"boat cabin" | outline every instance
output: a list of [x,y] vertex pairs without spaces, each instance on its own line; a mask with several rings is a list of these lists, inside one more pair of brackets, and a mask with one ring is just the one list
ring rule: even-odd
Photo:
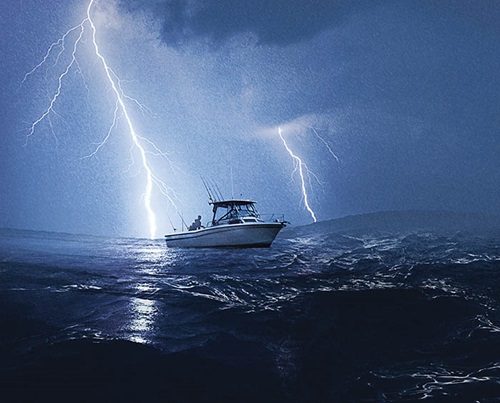
[[240,224],[244,223],[257,222],[261,221],[258,213],[255,207],[255,202],[250,200],[236,200],[215,201],[209,203],[213,206],[213,211],[212,226],[227,224]]

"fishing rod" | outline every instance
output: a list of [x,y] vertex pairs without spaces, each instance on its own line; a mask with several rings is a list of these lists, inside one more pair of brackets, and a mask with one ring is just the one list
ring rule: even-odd
[[[177,213],[181,219],[182,225],[181,223],[181,227],[183,224],[186,228],[187,230],[188,228],[188,226],[184,220],[182,215],[177,211]],[[184,228],[181,228],[181,232],[183,229]]]

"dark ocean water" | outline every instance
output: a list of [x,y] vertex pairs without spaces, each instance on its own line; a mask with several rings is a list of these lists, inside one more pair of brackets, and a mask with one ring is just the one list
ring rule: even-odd
[[371,214],[283,230],[270,249],[192,250],[168,249],[162,240],[123,239],[0,229],[0,373],[1,401],[112,401],[317,402],[350,401],[376,402],[429,400],[434,401],[500,401],[500,225],[485,216],[408,212]]

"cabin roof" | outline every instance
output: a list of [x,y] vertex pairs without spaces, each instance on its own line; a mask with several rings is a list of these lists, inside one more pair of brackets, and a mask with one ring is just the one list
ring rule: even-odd
[[215,206],[213,207],[225,207],[237,205],[242,205],[255,204],[256,202],[251,200],[243,199],[232,199],[228,200],[212,201],[208,203]]

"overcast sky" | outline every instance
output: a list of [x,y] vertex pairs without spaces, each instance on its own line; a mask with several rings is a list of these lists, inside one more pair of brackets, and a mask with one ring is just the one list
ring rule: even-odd
[[[180,224],[179,213],[189,222],[200,213],[208,221],[210,212],[200,175],[217,184],[224,195],[256,199],[261,212],[283,213],[296,226],[313,221],[305,206],[298,171],[277,133],[280,126],[291,150],[300,157],[312,173],[305,180],[311,208],[320,220],[373,211],[403,209],[436,209],[498,213],[500,206],[500,1],[332,1],[276,0],[233,1],[99,0],[90,10],[101,52],[121,82],[134,128],[166,154],[161,156],[150,144],[148,158],[156,176],[164,181],[177,208],[155,187],[151,201],[158,220],[158,237]],[[4,0],[0,4],[0,122],[2,134],[0,152],[0,226],[105,235],[148,236],[147,214],[144,207],[145,172],[123,115],[111,131],[107,143],[92,157],[86,158],[109,133],[117,101],[92,46],[91,28],[88,22],[76,52],[76,61],[61,82],[61,93],[50,112],[27,139],[32,124],[43,115],[58,87],[58,78],[69,64],[78,29],[66,36],[65,50],[55,45],[45,64],[23,79],[44,57],[51,44],[86,18],[87,1]]]

